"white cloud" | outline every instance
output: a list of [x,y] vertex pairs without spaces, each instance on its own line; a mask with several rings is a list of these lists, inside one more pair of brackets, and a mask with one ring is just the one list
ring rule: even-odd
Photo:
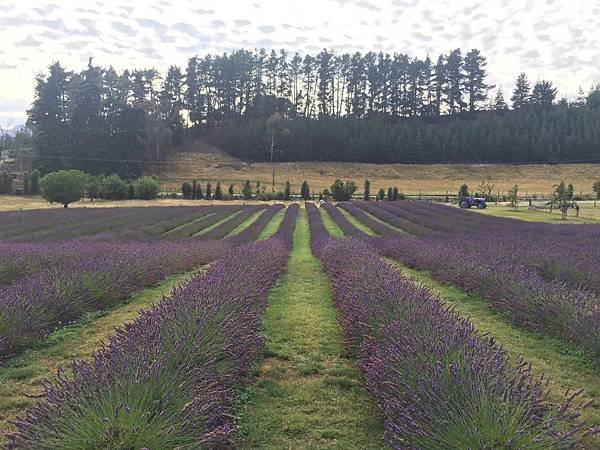
[[91,55],[96,63],[118,69],[153,66],[162,71],[172,64],[183,66],[193,54],[219,53],[237,48],[272,47],[285,46],[290,54],[318,51],[326,46],[339,52],[380,50],[436,59],[439,54],[460,47],[465,54],[470,48],[479,48],[488,59],[490,82],[510,91],[519,72],[526,72],[531,80],[546,79],[554,81],[562,95],[575,96],[580,84],[585,89],[600,81],[600,50],[596,47],[600,36],[600,9],[596,0],[526,0],[484,1],[480,0],[306,0],[299,2],[230,0],[226,2],[214,0],[153,0],[130,0],[125,7],[122,0],[83,3],[78,8],[68,1],[22,0],[0,10],[0,40],[3,52],[0,61],[0,99],[19,101],[20,106],[13,111],[0,110],[0,115],[22,116],[32,97],[35,76],[57,59],[70,69],[82,69]]

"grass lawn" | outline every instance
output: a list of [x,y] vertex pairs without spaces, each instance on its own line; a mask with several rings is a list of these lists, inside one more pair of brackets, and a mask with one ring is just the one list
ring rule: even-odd
[[76,358],[89,359],[96,350],[106,341],[116,328],[138,317],[140,309],[146,309],[161,301],[163,297],[169,294],[175,286],[187,281],[198,270],[184,274],[170,276],[157,286],[139,291],[122,304],[108,310],[89,314],[75,324],[58,329],[35,348],[10,361],[0,369],[0,430],[10,430],[9,420],[13,419],[34,403],[35,399],[29,396],[43,393],[43,380],[53,377],[59,366],[65,368],[68,374],[70,370],[70,362]]
[[516,210],[506,205],[500,205],[488,204],[487,209],[470,209],[474,212],[501,217],[515,218],[527,221],[534,221],[558,224],[595,223],[600,219],[600,209],[594,210],[593,206],[582,206],[579,217],[575,217],[575,210],[570,210],[567,220],[561,219],[561,213],[555,210],[551,213],[548,211],[530,209],[525,205]]
[[269,299],[269,306],[263,319],[264,335],[266,342],[265,358],[258,368],[256,384],[245,393],[245,400],[237,420],[239,431],[237,444],[239,448],[266,448],[289,449],[309,448],[370,449],[386,448],[380,423],[371,400],[362,388],[360,374],[353,361],[345,356],[341,330],[336,318],[336,311],[332,303],[329,281],[319,261],[311,254],[309,229],[305,210],[301,208],[287,271],[271,292]]
[[[429,287],[441,298],[444,303],[456,309],[459,314],[469,319],[481,333],[489,333],[506,350],[513,362],[517,362],[520,356],[532,364],[533,373],[539,376],[545,375],[548,379],[549,399],[557,403],[562,401],[567,390],[575,390],[583,388],[582,401],[593,400],[592,404],[584,410],[582,417],[590,425],[600,426],[600,376],[592,360],[581,350],[565,342],[531,331],[523,329],[512,324],[500,314],[490,308],[485,301],[464,292],[454,286],[435,281],[427,272],[408,268],[389,258],[390,263],[401,269],[404,274],[409,275],[419,282]],[[600,436],[597,436],[586,448],[600,448]]]

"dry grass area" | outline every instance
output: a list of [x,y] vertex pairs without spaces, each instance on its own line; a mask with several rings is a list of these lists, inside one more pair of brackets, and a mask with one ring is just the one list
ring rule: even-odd
[[[84,199],[69,205],[69,208],[121,207],[140,207],[163,206],[194,206],[207,205],[230,204],[255,204],[278,203],[286,203],[281,201],[273,202],[245,201],[239,200],[232,201],[196,200],[188,200],[178,199],[162,198],[154,200],[122,200],[118,201],[102,200],[95,200],[91,203],[88,199]],[[9,211],[33,209],[44,209],[48,208],[59,209],[63,208],[61,204],[51,204],[47,202],[40,196],[28,196],[0,195],[0,211]]]
[[[290,180],[293,192],[298,192],[302,181],[307,180],[311,188],[316,192],[330,186],[334,179],[339,178],[356,181],[361,189],[365,179],[370,179],[372,193],[382,187],[397,185],[405,194],[456,192],[462,183],[467,183],[473,190],[484,180],[489,181],[506,194],[515,183],[519,186],[521,194],[549,194],[553,185],[563,179],[574,184],[577,192],[591,193],[592,184],[600,178],[600,164],[516,165],[427,165],[340,163],[325,162],[300,162],[296,163],[280,163],[276,165],[276,185],[282,190],[285,182]],[[179,190],[182,182],[195,179],[214,182],[219,179],[223,185],[235,184],[237,192],[245,180],[249,180],[254,184],[258,181],[265,185],[271,185],[271,165],[267,163],[245,163],[221,152],[212,153],[180,152],[172,155],[169,160],[151,167],[150,172],[157,175],[166,190]]]

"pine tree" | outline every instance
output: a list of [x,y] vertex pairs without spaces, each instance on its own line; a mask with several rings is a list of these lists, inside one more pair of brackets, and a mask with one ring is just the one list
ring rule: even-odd
[[553,86],[552,82],[545,80],[536,82],[534,86],[531,96],[531,104],[543,107],[547,107],[552,105],[556,97],[557,89]]
[[309,200],[310,196],[310,191],[309,186],[306,180],[302,182],[301,189],[301,195],[302,199],[306,201]]
[[465,85],[469,98],[469,111],[473,113],[476,109],[478,104],[486,101],[488,96],[488,90],[494,87],[486,84],[485,79],[487,75],[485,68],[487,64],[486,59],[477,49],[472,49],[465,57],[464,63],[465,77]]
[[215,200],[222,200],[223,198],[223,196],[221,188],[220,181],[218,181],[215,188],[214,197]]
[[447,84],[445,86],[445,98],[450,114],[454,114],[462,111],[465,105],[465,104],[462,98],[462,87],[464,83],[463,62],[460,49],[454,49],[446,58],[446,63],[445,68],[447,80]]
[[370,200],[370,184],[369,180],[365,180],[364,184],[363,199],[363,200],[367,201]]
[[520,109],[524,107],[529,103],[530,99],[530,85],[527,77],[525,73],[520,73],[516,81],[515,89],[513,90],[513,94],[511,98],[513,109]]
[[242,189],[242,194],[244,199],[246,200],[250,200],[252,197],[252,190],[251,186],[250,181],[246,180]]
[[210,182],[207,182],[206,189],[205,188],[204,198],[207,200],[211,200],[212,196],[212,187]]
[[291,186],[289,181],[286,181],[285,188],[283,196],[283,200],[288,201],[291,199]]
[[496,95],[493,100],[492,109],[496,111],[505,111],[509,109],[507,103],[505,102],[503,93],[501,89],[498,89]]

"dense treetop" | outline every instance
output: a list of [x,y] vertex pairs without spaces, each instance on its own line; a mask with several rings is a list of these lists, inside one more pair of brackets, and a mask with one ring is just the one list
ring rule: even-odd
[[143,161],[162,158],[164,148],[180,144],[187,135],[202,135],[240,157],[255,160],[269,159],[267,118],[279,111],[289,132],[279,140],[280,160],[323,160],[385,162],[546,162],[600,159],[600,87],[595,88],[571,102],[557,99],[557,92],[551,81],[540,80],[532,84],[524,73],[519,74],[508,105],[503,92],[487,84],[486,59],[476,48],[464,54],[458,48],[431,61],[397,53],[336,54],[326,49],[315,55],[288,54],[285,50],[261,51],[236,50],[228,54],[190,58],[184,70],[172,65],[163,77],[154,69],[116,71],[95,66],[91,58],[87,68],[79,73],[68,71],[57,62],[50,66],[48,73],[38,77],[28,122],[33,134],[30,148],[35,166],[44,171],[76,167],[91,173],[112,172],[134,176],[144,171]]

